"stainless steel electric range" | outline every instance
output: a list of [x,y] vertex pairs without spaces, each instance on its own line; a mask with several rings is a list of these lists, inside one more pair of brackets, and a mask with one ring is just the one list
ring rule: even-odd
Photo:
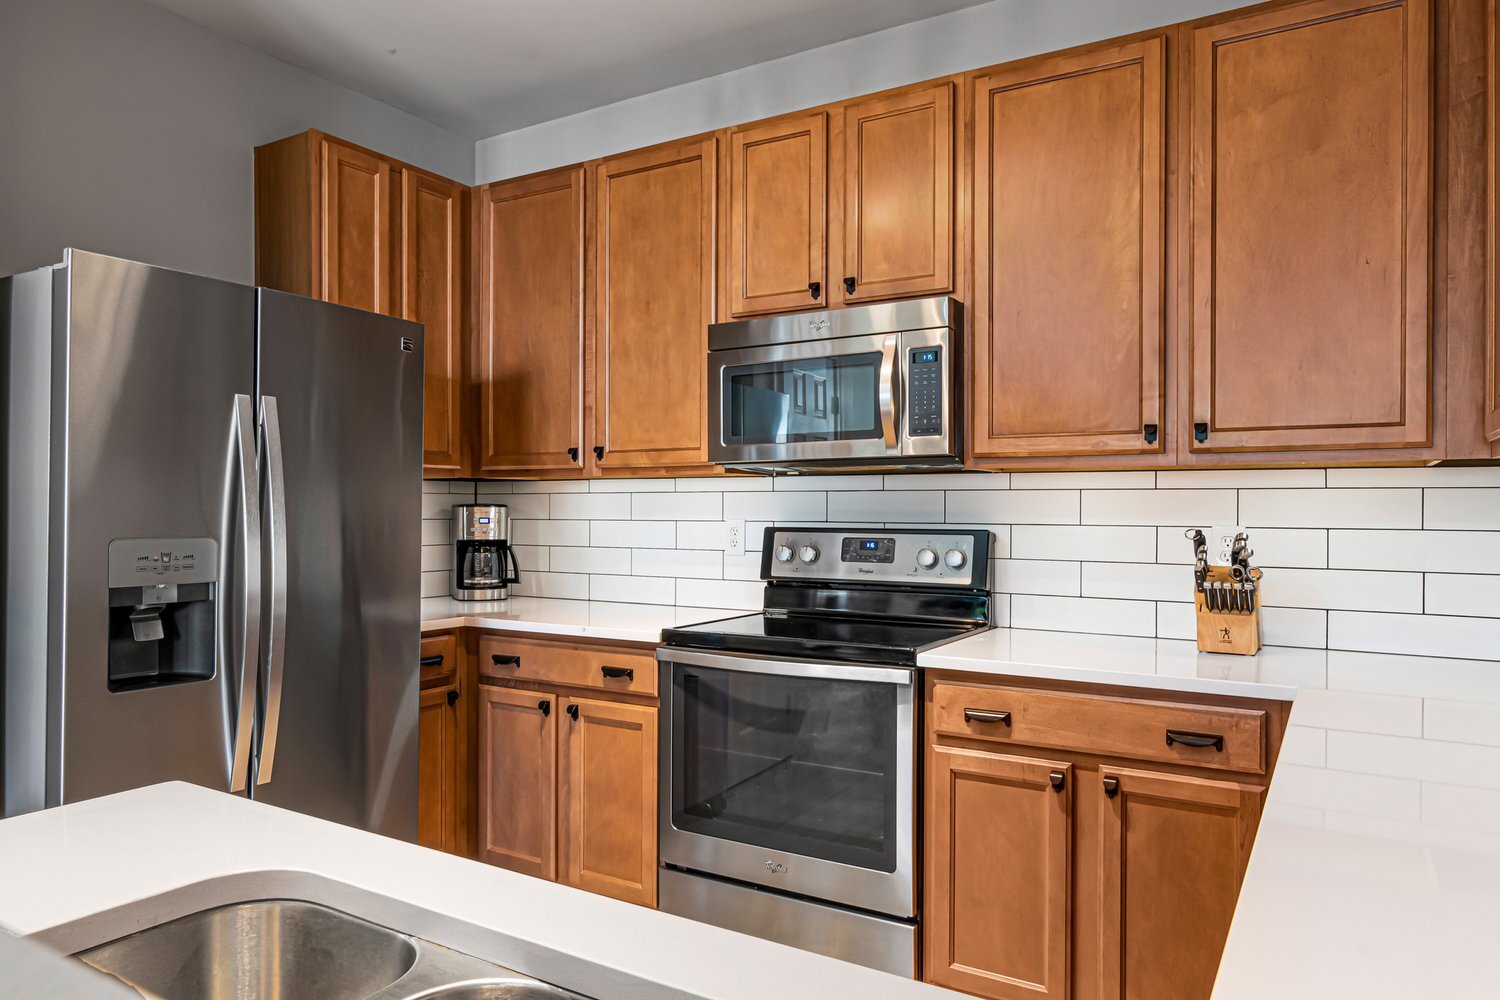
[[918,653],[990,627],[990,532],[952,529],[846,529],[822,527],[767,527],[760,574],[766,583],[764,612],[666,631],[659,654],[664,725],[661,729],[660,908],[670,912],[910,977],[916,972],[918,911],[916,895],[920,687],[916,662]]

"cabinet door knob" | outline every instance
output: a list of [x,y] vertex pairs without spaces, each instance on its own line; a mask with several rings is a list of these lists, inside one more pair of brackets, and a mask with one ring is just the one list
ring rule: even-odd
[[819,299],[821,294],[821,282],[817,281],[814,281],[809,283],[807,287],[813,299]]
[[1011,713],[1007,711],[993,711],[965,708],[963,714],[965,722],[996,723],[1007,726],[1011,726]]
[[456,689],[452,689],[447,692],[447,704],[451,706],[455,705],[459,697],[459,693]]
[[567,453],[571,461],[575,462],[578,460],[579,450],[577,447],[571,447],[567,449]]
[[617,679],[622,678],[633,680],[634,672],[632,668],[605,665],[600,667],[602,675],[606,678]]
[[1144,425],[1143,431],[1145,443],[1154,444],[1158,439],[1159,428],[1157,424],[1152,423]]
[[856,289],[856,278],[853,276],[846,276],[843,281],[846,294],[853,294]]
[[1049,781],[1052,788],[1057,791],[1062,791],[1065,786],[1065,776],[1064,772],[1057,770],[1052,770],[1049,775]]
[[1201,443],[1206,442],[1208,435],[1209,427],[1206,422],[1199,422],[1194,424],[1194,438],[1196,442]]
[[1170,747],[1175,744],[1180,744],[1187,747],[1198,748],[1212,747],[1219,752],[1223,752],[1224,746],[1224,736],[1217,734],[1188,732],[1168,729],[1165,735],[1165,744]]
[[596,445],[593,449],[596,460],[601,460],[604,458],[606,449],[601,445]]
[[580,713],[579,706],[575,704],[572,704],[567,707],[566,711],[570,718],[575,722],[579,719]]
[[542,715],[545,717],[550,715],[551,707],[551,701],[543,700],[538,702],[538,708]]
[[1109,798],[1114,798],[1118,794],[1119,786],[1119,782],[1117,778],[1107,776],[1103,778],[1103,786],[1105,794]]
[[497,666],[510,666],[514,668],[519,669],[521,665],[521,659],[519,655],[492,654],[492,663]]

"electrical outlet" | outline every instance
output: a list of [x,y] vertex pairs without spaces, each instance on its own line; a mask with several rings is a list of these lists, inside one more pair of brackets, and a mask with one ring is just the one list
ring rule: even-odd
[[1246,532],[1244,528],[1239,526],[1214,526],[1209,529],[1207,537],[1208,561],[1210,565],[1225,567],[1231,566],[1231,554],[1234,540],[1237,534]]
[[726,521],[726,540],[725,549],[727,554],[734,555],[743,555],[745,551],[745,521],[740,519]]

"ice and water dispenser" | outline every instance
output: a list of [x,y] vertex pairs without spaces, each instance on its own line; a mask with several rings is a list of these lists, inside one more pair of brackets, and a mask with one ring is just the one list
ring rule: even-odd
[[168,684],[210,679],[215,674],[215,608],[218,555],[216,541],[206,538],[172,539],[117,539],[110,543],[108,553],[109,614],[108,687],[113,693]]

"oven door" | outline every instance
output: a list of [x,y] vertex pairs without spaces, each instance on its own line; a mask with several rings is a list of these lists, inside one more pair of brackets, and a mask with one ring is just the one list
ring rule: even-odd
[[908,668],[803,662],[665,648],[660,650],[663,711],[660,798],[661,860],[674,866],[904,918],[915,915],[913,875],[916,737],[914,723],[915,670]]
[[[711,352],[709,356],[710,460],[718,464],[759,466],[808,463],[886,461],[914,458],[928,459],[954,455],[951,331],[939,329],[801,342]],[[942,364],[939,386],[943,416],[941,433],[914,436],[903,417],[912,351],[921,348],[937,348]]]

